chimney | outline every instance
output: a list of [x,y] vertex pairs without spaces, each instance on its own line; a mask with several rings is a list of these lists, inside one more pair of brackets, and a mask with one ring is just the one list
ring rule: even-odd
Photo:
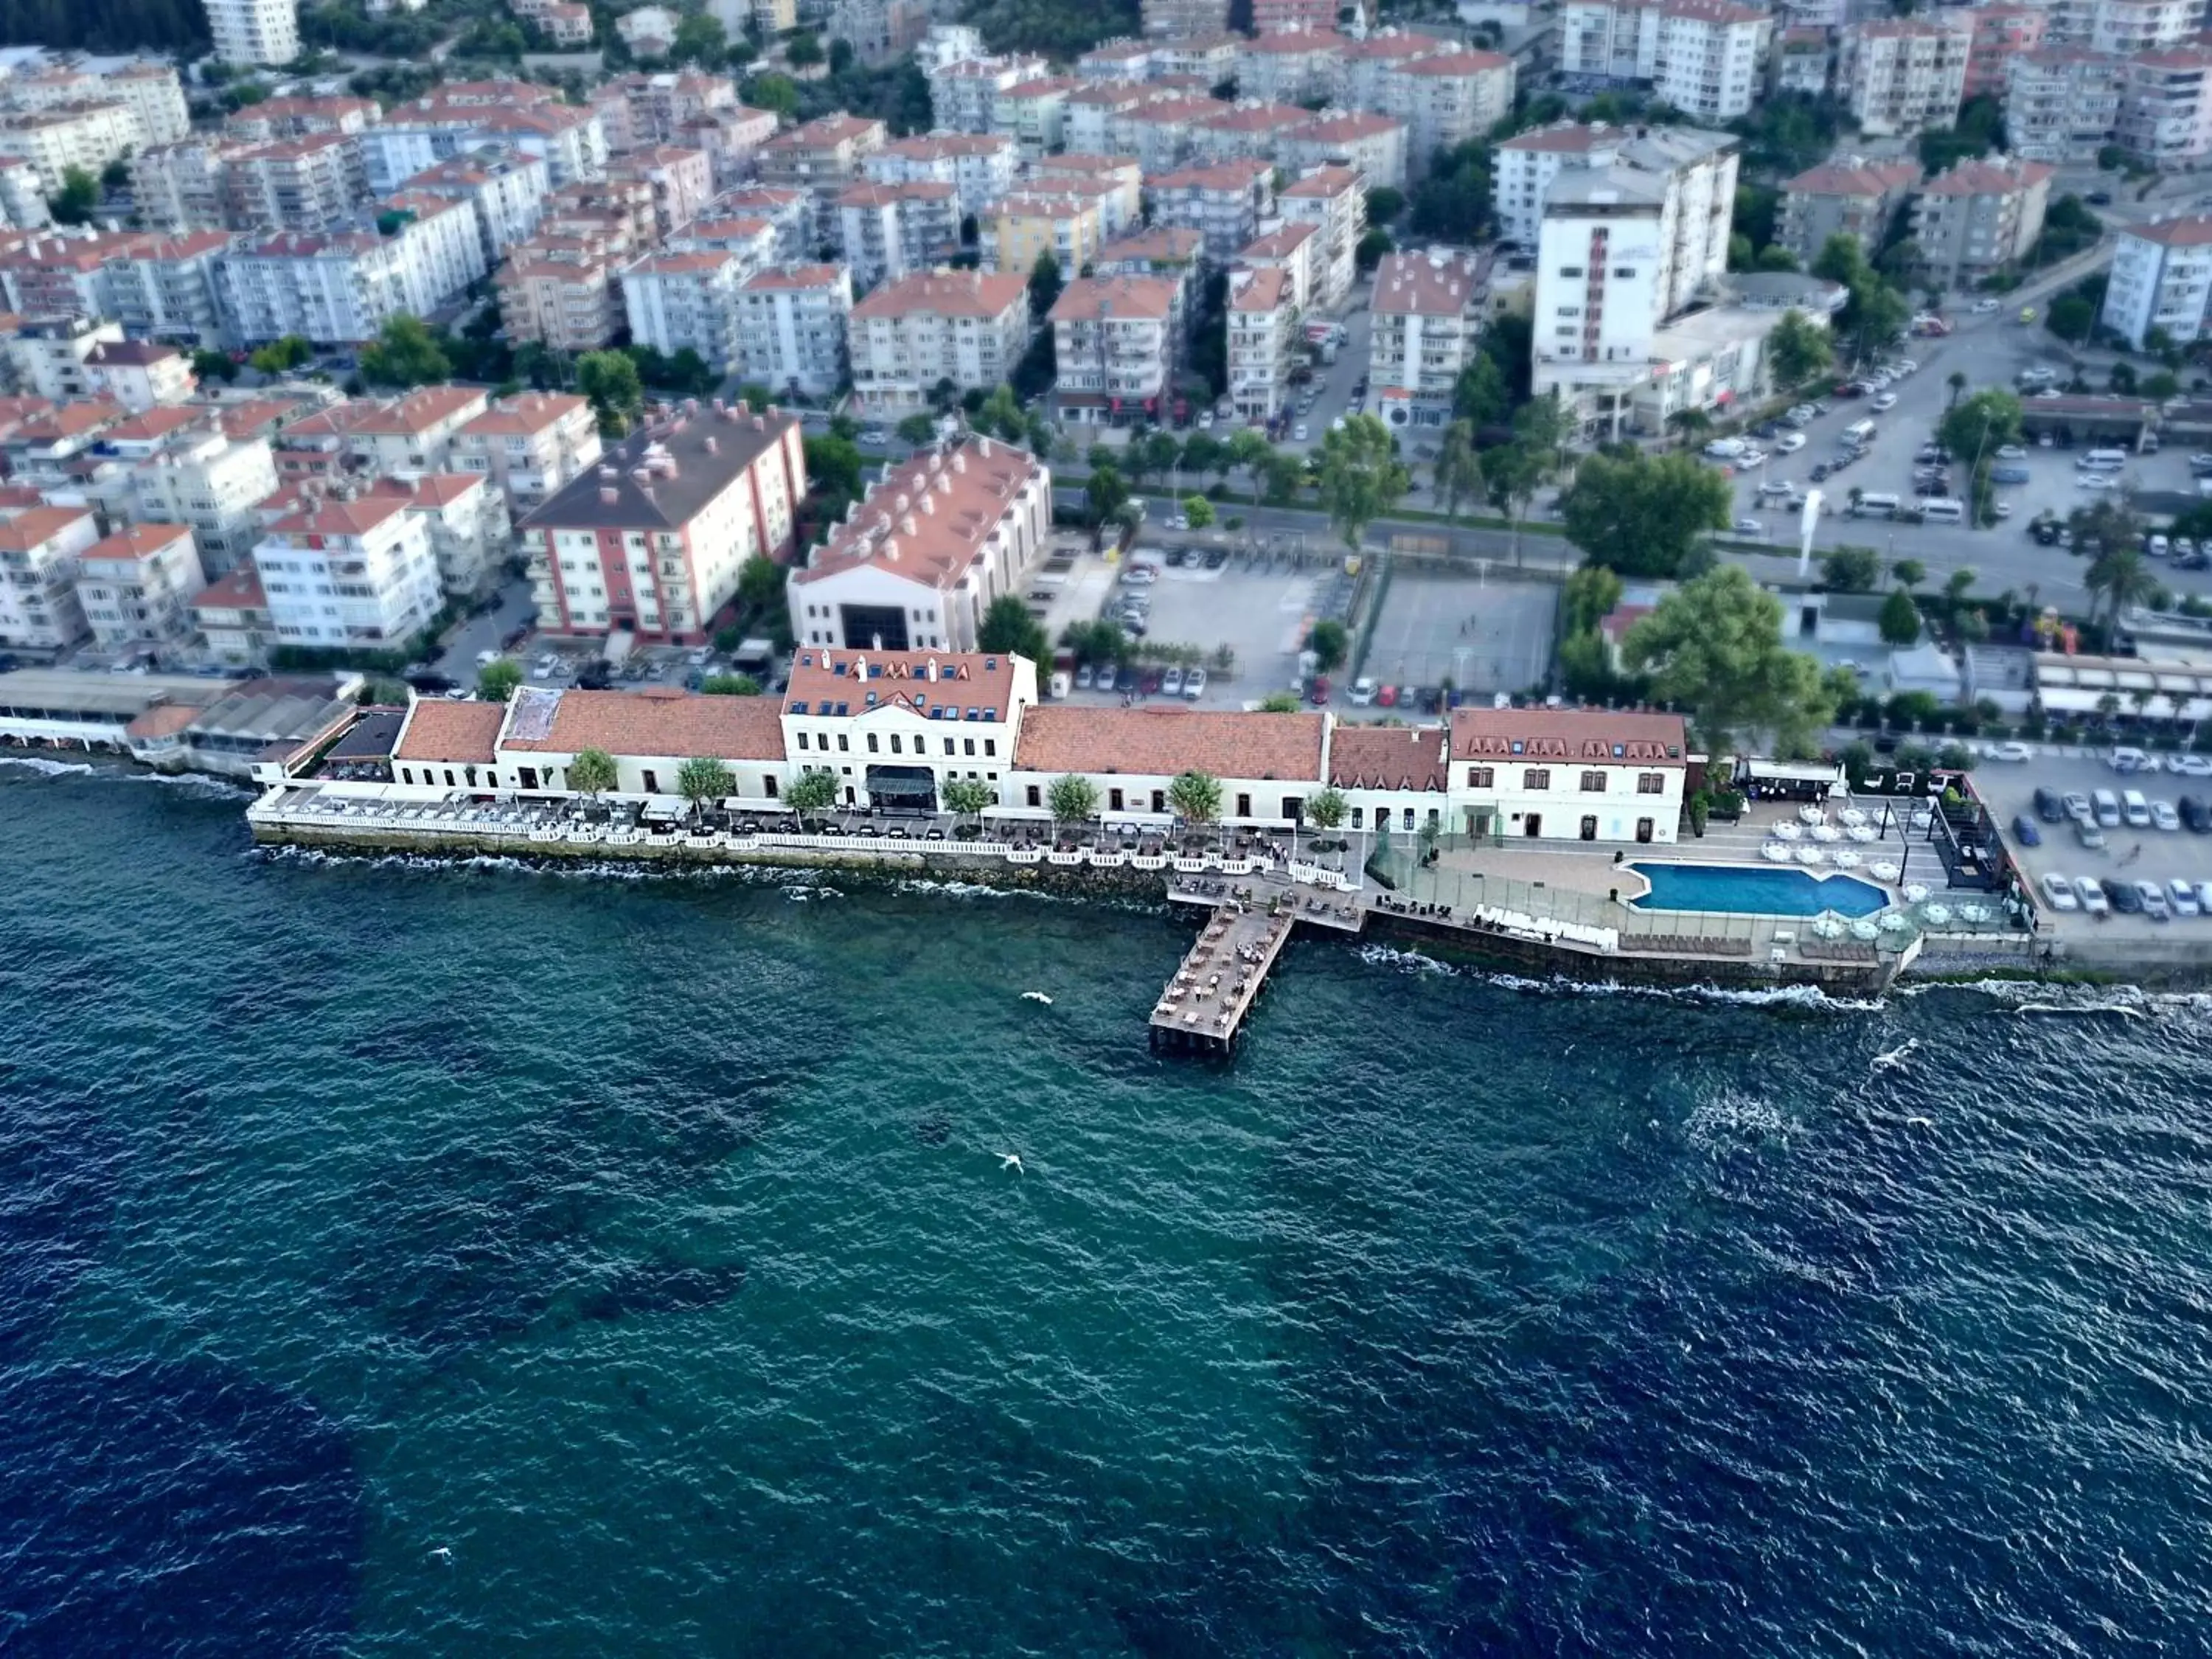
[[734,414],[739,417],[746,416],[750,413],[749,403],[746,399],[739,398],[732,404]]
[[612,485],[602,485],[599,490],[599,499],[603,504],[611,505],[617,504],[619,499],[619,490]]
[[886,537],[880,544],[879,550],[883,557],[888,562],[896,562],[900,556],[896,539]]
[[710,455],[719,454],[719,439],[710,433],[704,439],[705,452]]
[[918,534],[916,520],[909,514],[902,519],[900,526],[902,533],[909,538]]

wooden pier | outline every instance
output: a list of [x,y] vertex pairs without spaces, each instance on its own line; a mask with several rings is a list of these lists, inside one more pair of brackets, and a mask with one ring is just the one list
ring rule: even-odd
[[1207,924],[1157,1002],[1149,1023],[1151,1046],[1225,1054],[1232,1050],[1249,1012],[1296,924],[1304,921],[1355,934],[1361,929],[1366,912],[1358,896],[1261,878],[1241,885],[1214,880],[1196,890],[1177,886],[1169,893],[1172,902],[1212,906]]

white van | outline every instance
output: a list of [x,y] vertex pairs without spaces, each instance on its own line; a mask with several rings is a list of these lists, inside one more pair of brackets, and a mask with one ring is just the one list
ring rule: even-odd
[[2121,817],[2119,802],[2113,791],[2100,787],[2092,793],[2093,811],[2097,824],[2101,828],[2114,829],[2120,826]]
[[1893,517],[1899,507],[1899,498],[1893,493],[1867,493],[1861,495],[1852,510],[1855,516]]
[[2141,791],[2130,788],[2122,792],[2121,801],[2124,820],[2129,826],[2136,828],[2146,828],[2150,826],[2150,814],[2147,799]]
[[1710,441],[1705,447],[1703,453],[1706,459],[1719,461],[1731,461],[1741,456],[1747,447],[1741,439],[1724,437]]
[[2119,471],[2127,465],[2129,459],[2127,452],[2117,449],[2105,448],[2090,450],[2077,459],[2076,465],[2079,469],[2106,471]]
[[1966,510],[1965,503],[1954,498],[1932,498],[1922,501],[1921,507],[1923,521],[1931,524],[1958,524],[1963,522]]
[[1870,419],[1862,419],[1845,427],[1839,435],[1844,442],[1863,447],[1871,442],[1877,430],[1875,422]]

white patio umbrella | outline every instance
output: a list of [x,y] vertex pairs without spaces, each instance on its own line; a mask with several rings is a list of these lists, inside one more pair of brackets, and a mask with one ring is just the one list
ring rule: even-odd
[[1799,862],[1809,866],[1820,865],[1826,862],[1826,854],[1821,848],[1813,845],[1804,845],[1796,849],[1796,857]]
[[1878,937],[1878,928],[1875,923],[1864,918],[1853,921],[1849,930],[1854,937],[1863,941],[1871,941]]

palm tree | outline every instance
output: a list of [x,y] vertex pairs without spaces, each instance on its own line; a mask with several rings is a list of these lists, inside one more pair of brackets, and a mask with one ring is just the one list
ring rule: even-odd
[[2159,585],[2140,551],[2132,546],[2108,547],[2095,559],[2084,576],[2084,585],[2093,595],[2102,595],[2108,623],[2116,624],[2119,612],[2129,606],[2146,602]]
[[1947,408],[1954,406],[1969,383],[1968,376],[1962,371],[1955,370],[1947,378],[1947,385],[1949,389],[1950,396]]

